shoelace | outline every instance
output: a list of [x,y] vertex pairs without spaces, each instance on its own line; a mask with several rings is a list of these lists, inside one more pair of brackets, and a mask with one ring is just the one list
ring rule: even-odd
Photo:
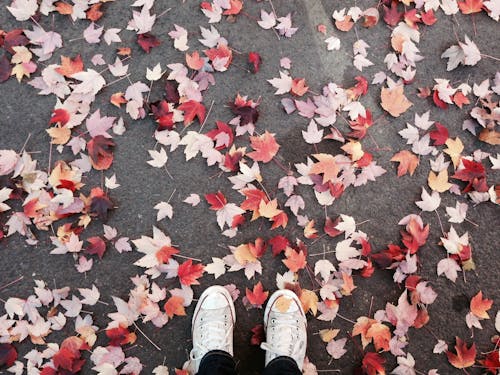
[[[204,332],[210,332],[210,335],[206,335],[205,345],[199,342],[194,346],[190,353],[190,359],[194,361],[200,360],[204,354],[211,350],[224,348],[229,345],[229,339],[231,335],[231,331],[228,326],[221,322],[219,317],[215,317],[215,319],[207,319],[205,316],[203,323],[204,328]],[[197,353],[204,353],[201,355]]]
[[267,342],[261,343],[261,348],[274,354],[277,356],[288,356],[293,357],[294,352],[296,348],[300,343],[297,339],[295,332],[299,323],[297,319],[288,320],[278,319],[273,319],[272,322],[274,325],[275,330],[274,331],[275,338],[273,340],[273,345]]

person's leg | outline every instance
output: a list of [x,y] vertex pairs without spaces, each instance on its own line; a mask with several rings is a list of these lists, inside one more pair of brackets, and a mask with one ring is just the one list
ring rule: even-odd
[[266,342],[261,344],[261,348],[266,350],[264,375],[297,375],[301,374],[306,351],[307,337],[307,320],[300,301],[296,294],[289,290],[277,290],[270,298],[266,306],[264,317],[264,328],[266,332]]
[[197,375],[237,375],[236,364],[233,358],[229,353],[219,350],[214,350],[207,353],[202,359],[198,370]]
[[193,348],[190,353],[191,367],[194,373],[206,375],[232,375],[236,374],[235,367],[235,363],[232,358],[233,352],[233,331],[235,320],[235,311],[232,299],[230,293],[223,286],[211,286],[204,291],[200,297],[195,309],[192,321],[192,330]]

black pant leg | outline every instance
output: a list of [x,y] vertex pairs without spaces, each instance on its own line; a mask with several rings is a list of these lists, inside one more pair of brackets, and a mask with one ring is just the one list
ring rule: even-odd
[[297,364],[293,358],[285,356],[281,356],[272,360],[265,368],[262,373],[262,375],[301,375],[302,371],[298,368]]
[[197,375],[237,375],[236,364],[232,356],[228,353],[224,351],[218,350],[214,350],[205,354],[201,361],[199,369]]

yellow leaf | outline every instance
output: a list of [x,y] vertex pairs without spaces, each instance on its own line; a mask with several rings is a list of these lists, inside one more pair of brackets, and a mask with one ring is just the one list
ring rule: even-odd
[[235,258],[238,262],[239,264],[244,265],[248,263],[255,262],[257,259],[252,253],[248,244],[243,244],[238,246],[235,250],[233,254]]
[[11,61],[12,64],[17,64],[26,63],[30,61],[32,57],[32,53],[29,50],[29,49],[24,46],[15,46],[11,48],[15,51],[15,53],[12,58]]
[[448,148],[443,151],[448,154],[450,157],[452,161],[455,168],[457,168],[458,165],[461,157],[461,153],[464,149],[464,146],[461,140],[458,137],[454,140],[450,138],[445,143]]
[[266,218],[272,218],[282,212],[282,210],[279,210],[277,207],[278,204],[277,199],[273,199],[273,200],[267,203],[263,200],[260,201],[259,207],[259,211],[260,215]]
[[346,153],[350,155],[352,161],[356,161],[362,158],[364,154],[361,143],[357,141],[348,141],[350,142],[341,147],[341,149],[345,151]]
[[324,329],[319,331],[320,338],[321,338],[323,342],[327,343],[334,339],[338,334],[341,331],[338,329]]
[[313,291],[305,289],[302,289],[301,295],[300,296],[300,300],[304,311],[306,314],[309,310],[315,316],[317,313],[318,296]]
[[386,88],[382,88],[381,95],[381,104],[382,108],[388,112],[394,117],[398,117],[408,109],[413,104],[404,96],[404,90],[403,86],[397,86],[392,89]]
[[51,143],[54,144],[61,145],[65,144],[69,141],[71,134],[71,130],[67,128],[54,127],[46,130],[52,139]]
[[440,193],[447,191],[453,185],[448,182],[448,171],[445,169],[441,171],[436,175],[433,171],[430,171],[428,178],[428,184],[431,189]]
[[280,296],[276,301],[275,305],[279,312],[284,313],[288,312],[289,309],[292,302],[292,299],[285,296]]

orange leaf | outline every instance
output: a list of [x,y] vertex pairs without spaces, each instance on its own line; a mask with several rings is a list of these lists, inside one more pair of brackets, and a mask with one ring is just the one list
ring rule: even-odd
[[360,335],[362,343],[363,349],[371,342],[372,338],[367,338],[367,333],[370,328],[372,324],[377,323],[377,321],[373,319],[368,318],[364,316],[360,316],[357,320],[353,327],[352,336]]
[[310,312],[314,315],[318,314],[317,313],[318,297],[313,291],[305,289],[302,289],[299,299],[300,299],[304,312],[312,311]]
[[235,15],[239,14],[243,6],[243,4],[241,0],[230,0],[230,3],[231,7],[223,12],[223,15]]
[[483,5],[483,0],[466,0],[463,2],[459,2],[457,3],[459,7],[461,12],[464,14],[469,14],[481,12]]
[[483,129],[480,133],[478,138],[482,141],[489,144],[494,145],[500,145],[500,132],[494,131],[496,130]]
[[166,302],[164,305],[165,312],[166,312],[169,318],[173,318],[174,315],[181,316],[185,316],[186,314],[183,304],[184,302],[184,298],[179,296],[171,296]]
[[376,323],[371,324],[369,328],[366,333],[366,338],[372,340],[373,338],[373,343],[377,351],[381,350],[385,351],[389,350],[389,342],[391,338],[391,334],[388,326],[378,322],[374,322]]
[[287,259],[284,259],[283,262],[289,269],[290,271],[295,272],[296,272],[301,269],[304,269],[307,263],[306,258],[306,256],[302,250],[299,252],[291,248],[288,248],[285,252]]
[[349,15],[346,15],[342,21],[335,21],[335,26],[336,26],[338,30],[346,32],[350,30],[353,27],[354,23]]
[[269,293],[268,291],[264,291],[263,287],[261,282],[259,281],[253,288],[253,290],[246,288],[246,296],[248,300],[253,307],[261,308],[265,301],[267,300]]
[[298,96],[302,96],[307,92],[309,88],[306,84],[306,82],[304,78],[298,79],[300,78],[297,78],[293,79],[291,88],[290,92],[294,95]]
[[250,139],[251,145],[254,150],[247,155],[255,161],[261,161],[265,163],[270,162],[277,153],[280,147],[280,145],[275,141],[274,134],[270,133],[266,130],[264,134],[259,136],[251,136]]
[[340,170],[333,156],[333,155],[321,153],[312,155],[319,161],[312,165],[310,170],[310,174],[319,174],[323,173],[323,184],[329,181],[334,181],[337,177]]
[[282,295],[276,300],[275,305],[279,312],[286,313],[289,309],[292,302],[292,299]]
[[56,10],[59,14],[64,15],[71,15],[73,12],[73,6],[64,2],[60,1],[61,2],[56,3]]
[[88,19],[94,22],[98,21],[103,15],[104,14],[100,9],[102,5],[102,3],[95,3],[97,4],[93,4],[86,12],[87,19]]
[[343,272],[342,271],[342,275],[343,283],[341,287],[342,289],[341,291],[343,295],[351,295],[351,293],[356,287],[354,284],[353,280],[352,275],[348,275],[347,273]]
[[483,299],[482,291],[480,291],[473,297],[472,298],[470,304],[470,309],[473,314],[478,318],[483,319],[488,319],[490,318],[487,312],[492,307],[493,301],[494,300],[488,299]]
[[190,259],[185,262],[179,266],[178,271],[178,276],[180,281],[182,285],[190,286],[191,285],[199,285],[198,278],[201,277],[204,271],[204,266],[201,264],[192,264],[192,260]]
[[461,369],[473,366],[475,362],[476,352],[476,348],[474,343],[469,349],[465,342],[458,337],[456,337],[456,342],[455,349],[457,354],[452,353],[451,351],[447,351],[446,354],[450,363],[456,368]]
[[114,105],[119,108],[121,105],[127,103],[127,101],[124,96],[124,93],[122,92],[119,92],[112,94],[110,99],[110,103]]
[[188,53],[186,53],[186,62],[189,68],[193,69],[194,70],[199,70],[203,67],[205,62],[200,56],[198,52],[199,51],[194,51],[191,55]]
[[411,177],[419,164],[419,160],[417,156],[410,151],[406,150],[402,150],[394,155],[389,161],[399,162],[397,174],[399,178],[407,173],[409,173]]
[[412,104],[406,97],[404,94],[404,90],[403,86],[398,86],[392,89],[383,87],[381,93],[381,104],[382,108],[388,112],[394,117],[398,117],[408,109]]
[[310,220],[306,225],[304,228],[304,234],[305,238],[309,239],[313,239],[318,237],[318,230],[315,229],[314,224],[315,226],[315,222],[314,220]]
[[61,56],[61,66],[55,69],[56,71],[64,76],[69,77],[76,73],[83,71],[84,66],[80,55],[77,55],[74,59],[68,58],[70,57]]

